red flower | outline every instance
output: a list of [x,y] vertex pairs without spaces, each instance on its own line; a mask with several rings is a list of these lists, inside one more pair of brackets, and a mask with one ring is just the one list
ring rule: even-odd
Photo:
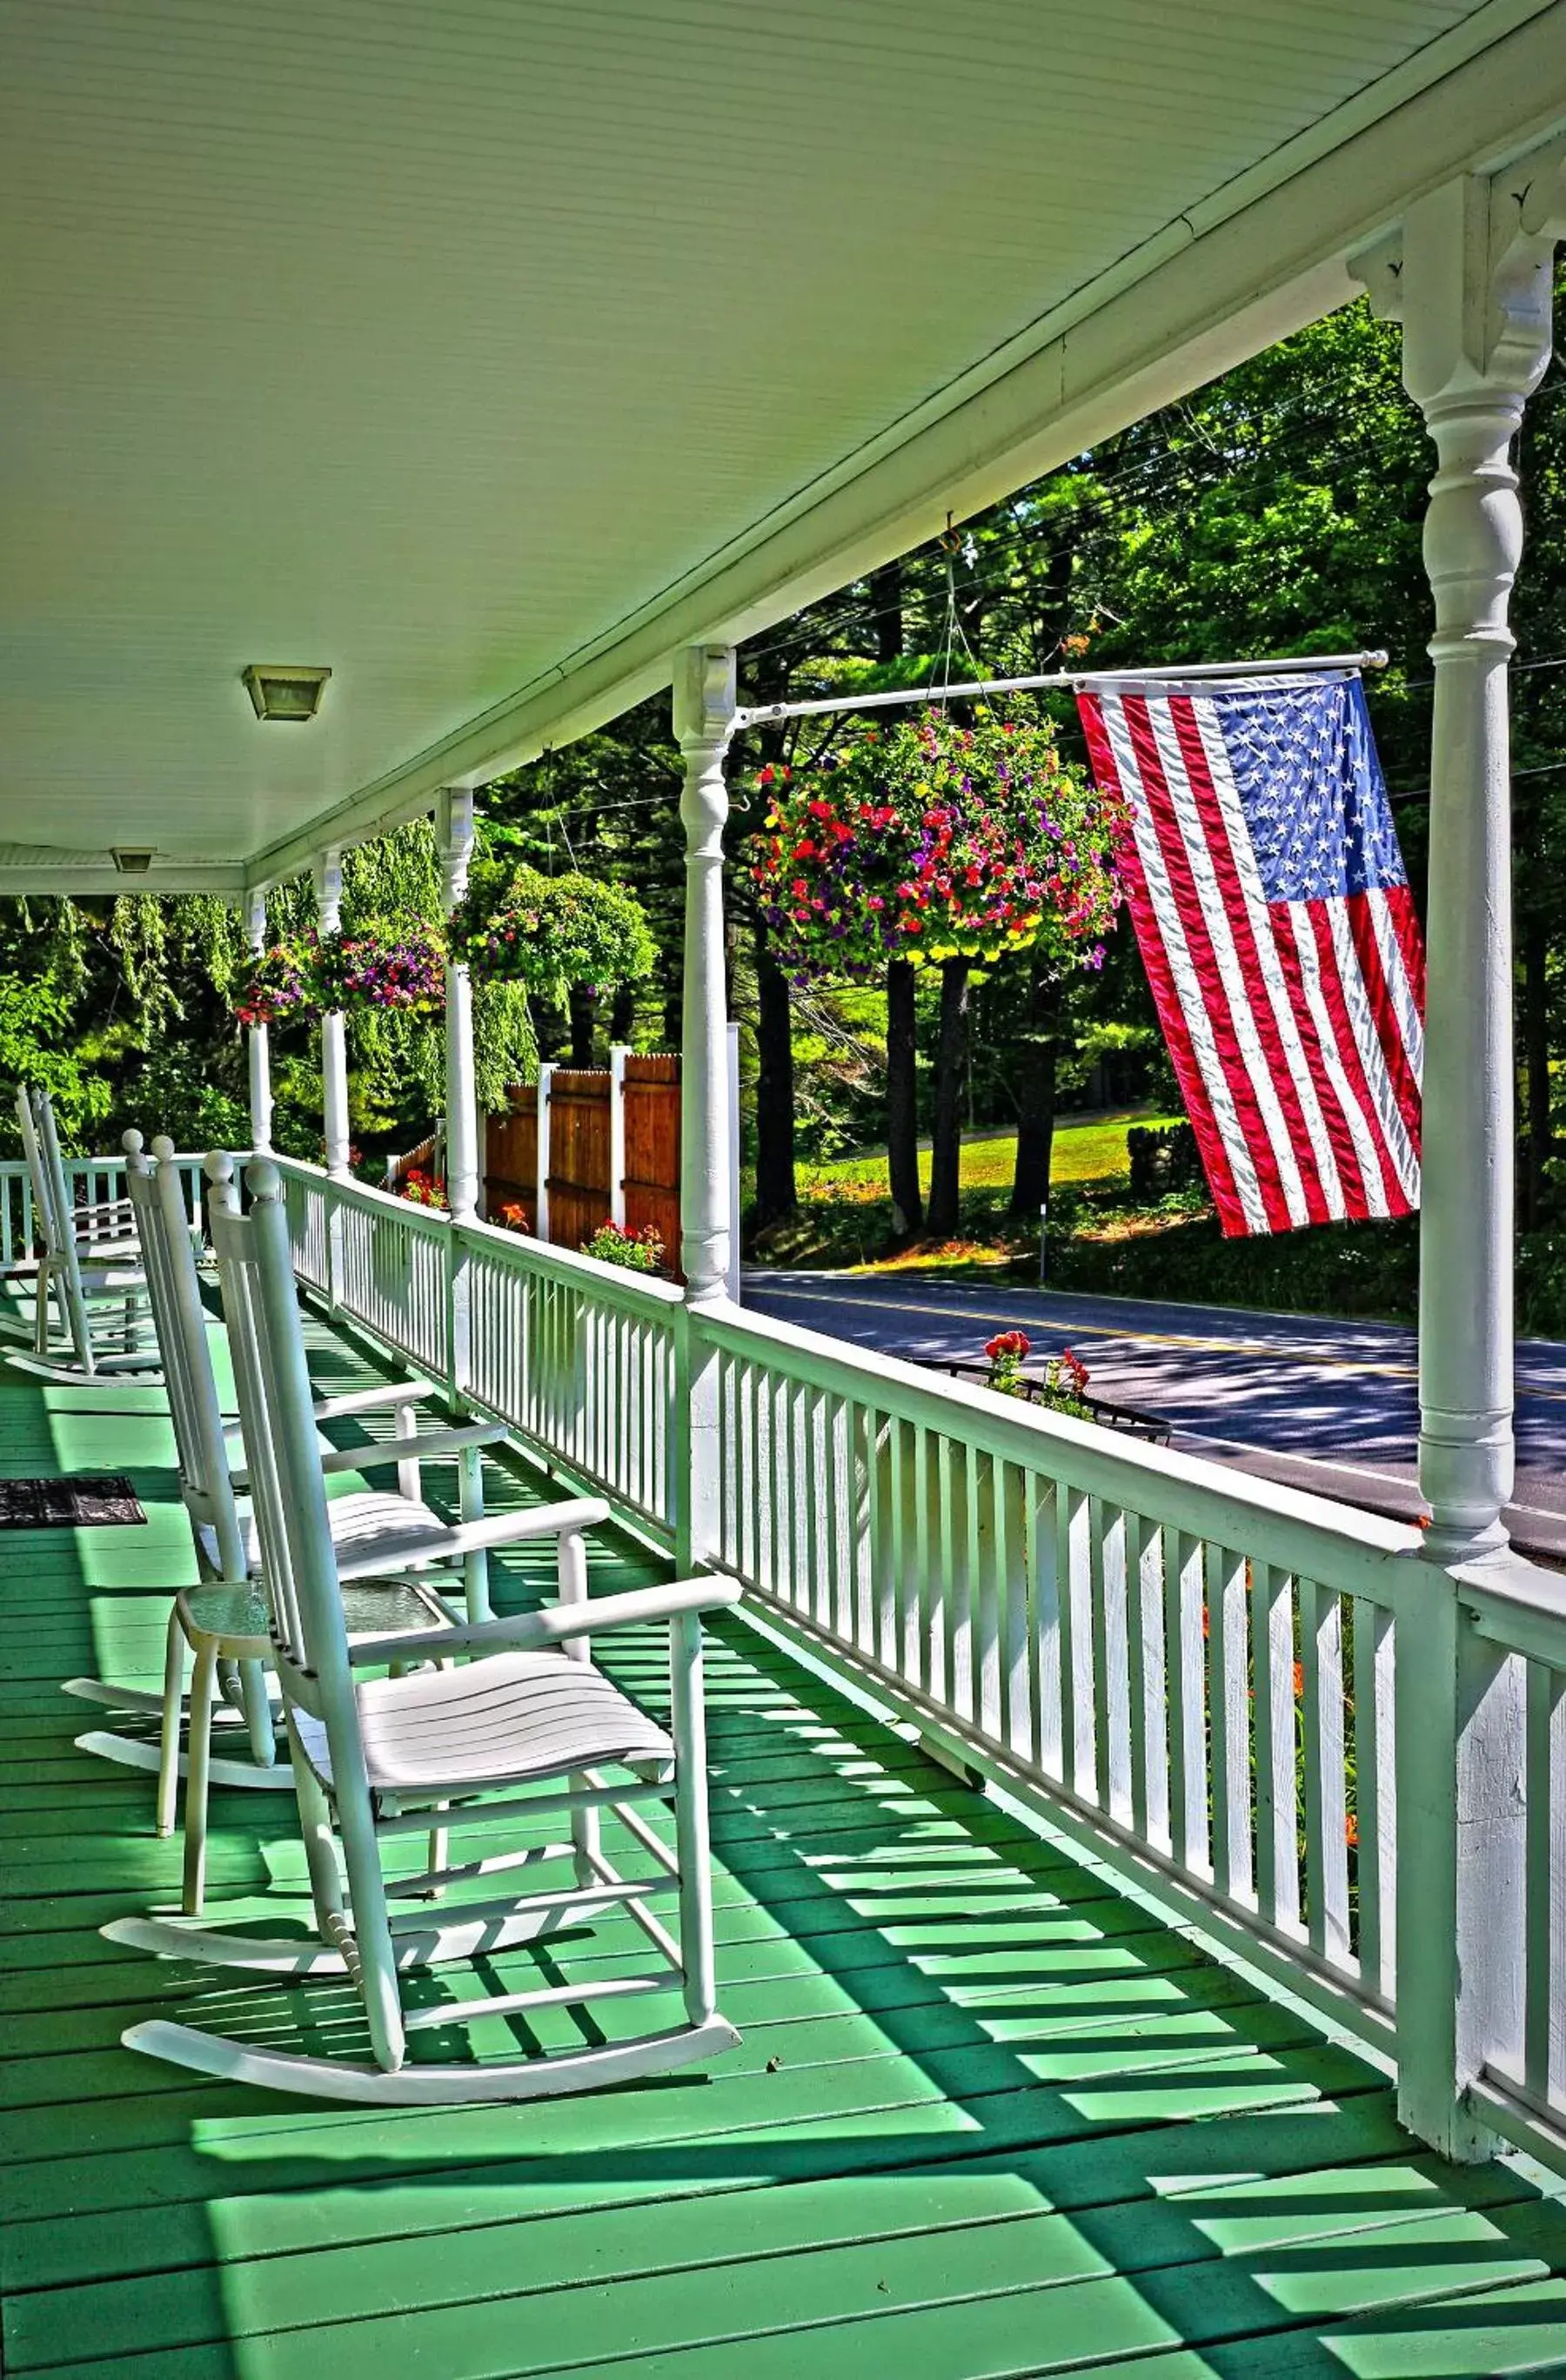
[[1026,1334],[1019,1330],[1013,1330],[999,1334],[987,1343],[983,1351],[991,1363],[1012,1357],[1021,1362],[1028,1354],[1031,1343]]

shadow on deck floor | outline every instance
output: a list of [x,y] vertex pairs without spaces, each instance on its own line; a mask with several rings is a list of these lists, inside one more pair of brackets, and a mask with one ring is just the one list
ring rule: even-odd
[[[75,1753],[87,1711],[56,1691],[79,1669],[155,1681],[168,1590],[190,1573],[158,1392],[43,1389],[0,1366],[0,1472],[128,1469],[150,1512],[149,1527],[0,1536],[0,1784],[5,1827],[0,2058],[5,2369],[183,2380],[392,2380],[574,2372],[604,2380],[824,2380],[892,2372],[911,2380],[1086,2369],[1184,2380],[1214,2374],[1451,2376],[1566,2366],[1566,2218],[1510,2168],[1455,2173],[1400,2133],[1382,2079],[971,1792],[736,1622],[719,1631],[709,1665],[721,1994],[745,2041],[710,2070],[563,2103],[384,2116],[202,2082],[120,2049],[121,2027],[143,2015],[219,2008],[251,2030],[280,2019],[347,2042],[355,2022],[336,1987],[214,1993],[199,1974],[103,1944],[98,1925],[173,1895],[178,1853],[152,1838],[150,1780]],[[285,1797],[226,1795],[214,1804],[213,1908],[299,1883]],[[555,1946],[562,1969],[645,1961],[623,1919]],[[617,1646],[609,1665],[634,1694],[661,1703],[661,1645],[651,1635]],[[632,1546],[608,1538],[595,1551],[595,1585],[628,1584],[650,1567]],[[538,1552],[496,1576],[501,1608],[543,1590]]]

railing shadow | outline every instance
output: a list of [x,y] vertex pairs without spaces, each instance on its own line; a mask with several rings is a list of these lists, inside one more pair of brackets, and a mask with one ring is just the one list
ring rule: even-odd
[[[742,2048],[706,2077],[678,2077],[556,2106],[382,2117],[157,2074],[112,2046],[135,2000],[350,2055],[361,2044],[356,2010],[334,1986],[215,1992],[186,1971],[110,1961],[91,2022],[55,2027],[56,2095],[5,2120],[30,2158],[8,2312],[15,2359],[176,2372],[187,2348],[249,2380],[331,2362],[332,2330],[362,2324],[361,2361],[416,2353],[442,2374],[610,2368],[656,2355],[658,2374],[859,2373],[929,2347],[929,2369],[1031,2371],[1191,2350],[1171,2370],[1292,2374],[1501,2369],[1536,2350],[1545,2317],[1529,2280],[1566,2262],[1566,2227],[1511,2181],[1442,2170],[1396,2132],[1378,2077],[1280,2011],[737,1623],[715,1633],[710,1685],[715,1861]],[[252,1880],[288,1873],[286,1813],[226,1798],[217,1824]],[[550,1591],[548,1549],[496,1564],[497,1606],[515,1609]],[[602,1652],[628,1690],[658,1706],[661,1654],[652,1640]],[[76,1550],[70,1660],[92,1644],[91,1571]],[[617,1583],[651,1563],[604,1539],[593,1559]],[[144,1780],[124,1779],[126,1832],[146,1818]],[[150,1510],[173,1493],[157,1465],[137,1475]],[[593,1951],[587,1931],[549,1951],[563,1966]],[[106,1895],[91,1891],[73,1913],[89,1925]]]

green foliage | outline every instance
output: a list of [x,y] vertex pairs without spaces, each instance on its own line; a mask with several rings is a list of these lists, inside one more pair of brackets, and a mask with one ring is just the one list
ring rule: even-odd
[[200,1051],[174,1039],[147,1056],[140,1071],[121,1096],[125,1112],[121,1129],[132,1124],[148,1137],[166,1132],[181,1151],[245,1150],[251,1145],[249,1106],[212,1080]]
[[[0,975],[0,1080],[8,1089],[24,1082],[50,1092],[63,1146],[70,1152],[86,1148],[92,1126],[106,1117],[110,1104],[110,1086],[102,1076],[84,1068],[76,1055],[58,1044],[69,1029],[70,1004],[59,984],[51,978],[32,983]],[[0,1106],[0,1151],[9,1158],[21,1155],[20,1131],[9,1096]]]
[[538,1061],[538,1043],[526,986],[514,982],[492,982],[475,985],[473,993],[476,1083],[480,1106],[487,1114],[505,1111],[511,1087],[535,1076]]
[[486,858],[474,863],[465,898],[448,923],[453,955],[467,961],[476,982],[517,982],[548,998],[559,1000],[577,985],[597,989],[644,979],[652,972],[657,953],[641,904],[629,889],[575,871],[551,878],[531,867]]
[[650,1223],[638,1232],[631,1232],[608,1220],[581,1243],[581,1253],[613,1267],[647,1274],[657,1273],[663,1265],[665,1250],[662,1236]]

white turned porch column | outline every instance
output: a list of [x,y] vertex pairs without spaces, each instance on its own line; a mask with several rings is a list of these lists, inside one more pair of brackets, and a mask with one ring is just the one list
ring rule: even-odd
[[725,1294],[732,1220],[729,1191],[729,1070],[725,978],[722,835],[728,814],[724,763],[736,707],[734,654],[728,647],[697,647],[686,650],[674,682],[674,731],[686,767],[680,813],[686,838],[682,1065],[681,1200],[682,1204],[682,1265],[692,1304]]
[[1439,1562],[1476,1559],[1506,1545],[1501,1513],[1512,1493],[1513,1073],[1508,660],[1513,647],[1507,607],[1523,545],[1523,516],[1509,448],[1550,353],[1552,244],[1538,176],[1524,166],[1493,177],[1466,176],[1422,199],[1361,269],[1376,303],[1402,322],[1404,383],[1422,410],[1439,458],[1425,524],[1425,561],[1435,601],[1434,666],[1420,1300],[1420,1482],[1433,1514],[1426,1550]]
[[1553,241],[1566,225],[1566,144],[1556,142],[1492,177],[1465,176],[1414,204],[1396,233],[1355,264],[1379,310],[1402,321],[1404,382],[1421,407],[1439,455],[1424,535],[1436,617],[1424,1112],[1420,1330],[1420,1480],[1433,1516],[1423,1550],[1432,1564],[1417,1622],[1400,1621],[1396,1638],[1397,2030],[1400,2116],[1409,2128],[1452,2158],[1478,2160],[1497,2145],[1467,2094],[1488,2063],[1510,2068],[1521,2040],[1522,1877],[1528,1818],[1524,1663],[1475,1636],[1460,1606],[1452,1565],[1478,1561],[1490,1577],[1509,1560],[1502,1513],[1512,1489],[1512,1079],[1508,603],[1523,545],[1523,518],[1510,446],[1550,351]]
[[[448,962],[445,970],[445,1076],[446,1193],[448,1208],[455,1222],[467,1222],[476,1220],[479,1187],[478,1116],[473,1034],[472,990],[467,965]],[[443,913],[449,917],[466,889],[474,840],[473,796],[469,790],[451,788],[440,794],[436,814],[436,832],[443,873]]]
[[[268,1026],[263,1022],[251,1025],[247,1031],[247,1046],[252,1148],[259,1153],[270,1153],[273,1112]],[[259,959],[266,949],[266,887],[250,888],[245,898],[245,924],[248,945],[253,958]]]
[[[726,1010],[722,834],[729,810],[723,766],[736,708],[734,649],[701,645],[684,653],[674,681],[674,727],[686,767],[680,811],[686,835],[686,888],[684,952],[681,1165],[682,1260],[689,1320],[703,1305],[721,1305],[728,1294],[733,1215],[730,1181],[730,1071]],[[685,1337],[685,1455],[676,1554],[682,1567],[703,1562],[717,1549],[721,1524],[722,1457],[717,1364],[688,1328]]]
[[[322,1014],[321,1027],[325,1164],[329,1176],[345,1180],[349,1174],[349,1123],[345,1018],[339,1010]],[[332,848],[317,856],[313,871],[320,932],[324,936],[336,933],[340,926],[342,870],[340,851]]]

